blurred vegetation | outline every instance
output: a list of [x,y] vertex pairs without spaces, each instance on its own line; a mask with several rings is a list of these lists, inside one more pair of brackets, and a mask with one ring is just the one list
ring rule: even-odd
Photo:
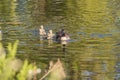
[[[24,62],[19,59],[16,58],[17,45],[19,41],[16,41],[13,45],[13,47],[11,43],[8,44],[8,53],[5,53],[5,51],[1,43],[0,44],[0,79],[5,80],[39,80],[39,79],[36,78],[38,72],[39,73],[42,71],[34,64],[36,63],[32,64],[29,64],[27,60],[24,61]],[[43,80],[44,78],[48,76],[48,80],[62,80],[66,77],[62,64],[58,58],[58,60],[54,65],[52,61],[50,61],[49,66],[49,70],[46,71],[46,72],[40,80]]]
[[27,60],[26,59],[23,63],[19,58],[18,60],[15,56],[16,54],[18,41],[16,41],[12,47],[12,45],[10,42],[8,45],[8,53],[5,53],[4,47],[3,49],[1,42],[0,45],[0,78],[3,80],[24,80],[28,79],[28,74],[29,70],[33,70],[34,69],[34,65],[33,64],[29,64]]

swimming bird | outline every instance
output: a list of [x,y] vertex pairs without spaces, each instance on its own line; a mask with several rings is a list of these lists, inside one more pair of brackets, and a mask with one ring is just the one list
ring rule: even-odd
[[70,38],[68,34],[66,33],[64,29],[59,30],[61,31],[56,32],[56,41],[61,41],[61,37],[63,37],[63,36],[67,38],[68,41]]
[[44,25],[39,26],[42,28],[39,29],[39,33],[41,36],[45,36],[46,34],[45,30],[43,26]]
[[56,35],[54,34],[53,34],[52,30],[49,30],[48,34],[47,35],[47,39],[54,39],[52,38]]

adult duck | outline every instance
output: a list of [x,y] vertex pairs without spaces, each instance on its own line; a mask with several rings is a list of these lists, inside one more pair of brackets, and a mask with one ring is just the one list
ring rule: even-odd
[[56,41],[61,41],[61,37],[64,37],[62,36],[66,37],[67,40],[71,39],[70,38],[68,34],[66,33],[64,29],[59,30],[61,31],[56,32]]

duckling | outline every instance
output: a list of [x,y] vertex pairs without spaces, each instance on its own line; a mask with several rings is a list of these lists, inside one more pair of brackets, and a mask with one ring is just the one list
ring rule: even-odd
[[47,35],[47,39],[54,39],[52,38],[56,35],[54,34],[53,34],[52,30],[49,30],[48,34]]
[[44,25],[39,26],[42,28],[39,29],[39,33],[41,36],[45,36],[46,34],[45,30],[43,26]]

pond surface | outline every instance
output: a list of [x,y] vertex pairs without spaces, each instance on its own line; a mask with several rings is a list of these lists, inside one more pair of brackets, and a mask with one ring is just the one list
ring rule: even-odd
[[[27,59],[31,62],[36,62],[40,68],[45,69],[48,67],[48,63],[52,60],[55,61],[59,58],[60,58],[64,65],[66,73],[67,73],[67,79],[65,80],[113,80],[117,79],[116,80],[120,79],[120,35],[120,0],[0,0],[0,24],[3,34],[3,38],[2,42],[6,47],[8,42],[14,43],[17,39],[18,40],[20,41],[18,47],[18,54],[16,55],[22,59]],[[54,41],[42,40],[43,41],[40,40],[39,31],[40,25],[44,25],[44,27],[47,31],[50,29],[52,29],[54,33],[62,28],[64,28],[71,38],[66,48],[66,52],[63,52],[60,44],[58,44]]]

